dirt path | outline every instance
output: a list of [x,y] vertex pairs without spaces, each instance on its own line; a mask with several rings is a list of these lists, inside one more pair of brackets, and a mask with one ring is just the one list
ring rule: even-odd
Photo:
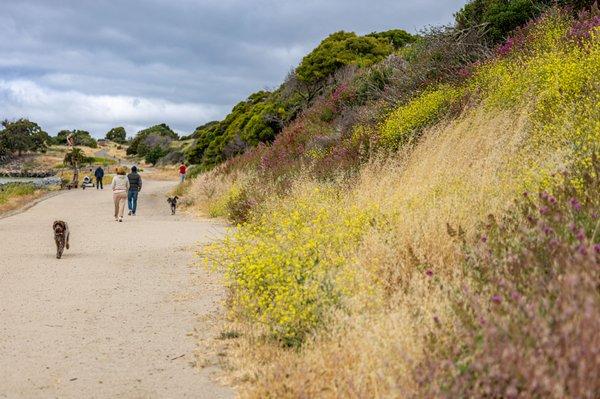
[[[207,241],[221,236],[223,228],[209,221],[195,221],[179,215],[171,216],[164,195],[173,183],[147,180],[139,199],[138,216],[125,218],[123,223],[115,222],[112,216],[112,199],[109,190],[75,190],[47,199],[23,213],[0,220],[0,398],[223,398],[232,396],[233,392],[209,380],[209,370],[194,367],[196,340],[191,333],[195,327],[201,334],[215,335],[214,327],[208,320],[218,312],[223,293],[218,284],[201,269],[189,266],[192,260],[191,249],[198,241]],[[71,248],[60,261],[56,259],[51,224],[56,219],[67,220],[71,231]]]

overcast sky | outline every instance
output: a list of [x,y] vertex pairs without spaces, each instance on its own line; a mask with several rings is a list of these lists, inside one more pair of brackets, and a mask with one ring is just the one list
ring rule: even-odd
[[101,138],[111,127],[123,125],[130,136],[144,127],[164,122],[180,133],[188,133],[201,123],[224,117],[233,105],[257,90],[277,87],[289,71],[328,34],[340,30],[352,31],[362,34],[396,28],[416,32],[426,26],[451,23],[453,13],[464,4],[464,0],[181,0],[0,0],[0,119],[26,117],[37,122],[52,135],[62,129],[84,129]]

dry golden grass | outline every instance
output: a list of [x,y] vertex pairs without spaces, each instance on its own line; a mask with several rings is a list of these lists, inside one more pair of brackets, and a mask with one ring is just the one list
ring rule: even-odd
[[144,168],[143,172],[142,177],[150,180],[167,181],[175,181],[179,179],[179,174],[177,166],[166,166],[164,167],[152,167]]
[[373,163],[364,168],[359,183],[353,192],[357,202],[363,206],[377,204],[383,214],[387,215],[393,222],[397,247],[411,246],[417,256],[427,254],[427,258],[440,267],[453,264],[452,256],[453,250],[447,236],[446,222],[456,227],[460,225],[468,235],[487,215],[505,209],[524,188],[521,177],[528,167],[527,160],[519,155],[527,140],[527,121],[525,111],[518,115],[506,112],[490,114],[483,108],[477,108],[449,124],[438,126],[425,134],[422,141],[410,152],[396,162]]
[[212,171],[200,175],[196,178],[187,182],[188,186],[185,187],[182,203],[185,208],[202,216],[220,217],[225,215],[224,204],[237,176],[225,175]]
[[[504,211],[524,188],[523,176],[529,171],[532,153],[537,157],[545,152],[530,150],[526,112],[518,114],[505,112],[490,114],[482,106],[468,111],[462,117],[429,130],[415,147],[392,160],[374,161],[365,167],[356,185],[345,193],[349,202],[363,208],[376,206],[382,216],[380,223],[364,235],[358,254],[355,269],[365,284],[345,305],[346,313],[334,316],[328,328],[297,351],[282,349],[266,340],[252,327],[232,327],[242,332],[241,337],[229,342],[231,377],[241,385],[242,396],[252,398],[277,397],[351,397],[403,397],[418,396],[419,381],[418,366],[436,353],[430,346],[435,339],[435,350],[446,348],[457,334],[454,327],[457,316],[450,305],[449,293],[470,284],[461,274],[461,255],[456,243],[448,235],[446,223],[464,230],[467,237],[472,236],[488,214]],[[231,188],[231,179],[206,175],[191,185],[190,195],[204,203],[214,202]],[[538,163],[560,164],[555,154],[548,152],[547,159],[537,158]],[[529,181],[529,185],[542,183]]]

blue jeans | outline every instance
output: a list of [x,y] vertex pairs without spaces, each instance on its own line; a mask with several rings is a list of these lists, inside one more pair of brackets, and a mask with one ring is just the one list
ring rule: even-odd
[[138,191],[136,190],[130,190],[129,189],[127,198],[128,204],[128,208],[134,215],[136,212],[137,207]]

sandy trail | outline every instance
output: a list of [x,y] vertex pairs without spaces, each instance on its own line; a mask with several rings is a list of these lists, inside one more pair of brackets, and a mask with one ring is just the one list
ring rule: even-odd
[[[0,398],[211,398],[232,397],[232,391],[210,381],[207,369],[200,371],[194,366],[196,339],[190,334],[195,327],[203,334],[215,334],[214,327],[208,320],[218,312],[223,293],[218,284],[203,270],[190,266],[192,259],[191,247],[200,240],[205,242],[222,236],[223,228],[210,221],[199,221],[179,215],[171,216],[164,194],[174,183],[146,180],[138,202],[138,216],[125,218],[123,223],[115,222],[112,216],[112,200],[110,190],[80,189],[47,199],[23,213],[0,220]],[[71,232],[71,247],[60,260],[56,260],[51,223],[57,219],[68,221]]]

